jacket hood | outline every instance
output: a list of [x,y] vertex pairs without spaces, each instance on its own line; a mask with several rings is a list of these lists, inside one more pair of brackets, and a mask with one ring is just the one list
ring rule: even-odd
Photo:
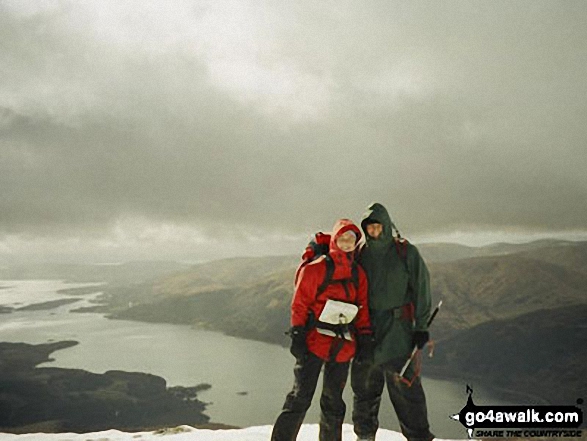
[[362,218],[361,225],[362,230],[365,232],[366,241],[374,240],[366,233],[366,226],[369,222],[367,221],[374,221],[381,224],[383,228],[380,240],[389,241],[393,241],[393,228],[396,228],[388,212],[384,206],[379,203],[372,203],[367,208]]
[[337,239],[343,234],[347,231],[353,231],[356,235],[356,243],[357,245],[362,236],[360,229],[349,219],[339,219],[335,224],[333,228],[331,237],[330,246],[331,251],[343,252],[336,243]]

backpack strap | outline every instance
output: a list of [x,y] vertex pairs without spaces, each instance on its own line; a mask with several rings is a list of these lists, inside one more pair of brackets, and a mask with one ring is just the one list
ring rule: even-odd
[[351,275],[351,279],[356,291],[357,292],[358,292],[359,286],[359,274],[358,265],[356,261],[353,261],[352,266]]
[[[333,283],[333,276],[335,268],[334,263],[331,257],[327,254],[324,259],[326,266],[326,273],[323,281],[317,290],[316,297],[323,293],[330,284]],[[359,272],[357,263],[353,261],[351,272],[351,281],[354,286],[357,292],[359,288]],[[347,281],[344,279],[343,284]]]
[[[400,258],[404,263],[405,269],[408,275],[408,292],[409,298],[413,299],[413,294],[414,290],[410,281],[410,268],[408,262],[408,241],[405,239],[400,237],[398,232],[398,237],[394,241],[396,250]],[[414,307],[413,300],[410,303],[412,309]],[[411,314],[413,315],[413,311]]]
[[394,241],[395,248],[397,253],[399,257],[404,263],[407,272],[409,273],[408,260],[408,242],[406,239],[400,238],[395,238]]
[[330,255],[326,254],[324,259],[326,266],[326,271],[324,280],[318,288],[316,294],[316,298],[325,291],[327,287],[331,284],[335,268],[334,263]]

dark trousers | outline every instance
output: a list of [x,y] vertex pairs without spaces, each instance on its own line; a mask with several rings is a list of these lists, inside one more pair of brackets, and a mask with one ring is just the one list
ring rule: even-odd
[[353,360],[351,375],[351,383],[354,394],[353,417],[354,430],[358,438],[373,439],[379,426],[378,414],[382,395],[385,383],[400,424],[401,431],[408,441],[431,441],[435,436],[430,432],[427,414],[426,401],[420,378],[416,378],[410,387],[402,382],[397,382],[394,378],[394,373],[401,370],[404,360],[397,360],[383,367],[364,362],[359,364]]
[[323,388],[320,402],[321,412],[319,441],[340,441],[342,437],[342,426],[346,409],[342,396],[348,375],[349,363],[325,362],[310,352],[304,359],[298,359],[294,368],[294,385],[292,390],[287,396],[281,413],[274,426],[271,438],[272,441],[295,441],[315,391],[322,366],[324,365]]

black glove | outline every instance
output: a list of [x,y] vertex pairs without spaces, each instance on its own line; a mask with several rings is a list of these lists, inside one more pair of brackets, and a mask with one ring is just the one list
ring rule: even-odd
[[303,359],[306,355],[308,351],[306,343],[306,329],[302,326],[295,326],[291,328],[289,333],[292,340],[290,349],[290,353],[297,359]]
[[359,364],[373,360],[375,345],[375,339],[373,334],[359,334],[357,337],[357,342],[355,358],[357,363]]
[[422,349],[426,344],[429,340],[429,332],[427,331],[415,331],[412,338],[412,347],[416,345],[418,349]]

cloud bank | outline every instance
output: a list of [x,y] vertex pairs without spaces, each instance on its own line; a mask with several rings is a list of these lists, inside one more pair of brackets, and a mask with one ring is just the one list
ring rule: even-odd
[[215,241],[224,236],[236,241],[263,234],[298,235],[330,226],[340,216],[357,218],[368,203],[375,200],[385,203],[401,228],[412,234],[430,234],[458,229],[587,230],[587,196],[587,84],[584,79],[587,62],[587,6],[583,1],[549,2],[543,1],[399,2],[299,2],[288,6],[260,0],[219,2],[91,1],[20,2],[3,0],[0,6],[0,236],[114,239],[121,226],[162,229],[167,224]]

